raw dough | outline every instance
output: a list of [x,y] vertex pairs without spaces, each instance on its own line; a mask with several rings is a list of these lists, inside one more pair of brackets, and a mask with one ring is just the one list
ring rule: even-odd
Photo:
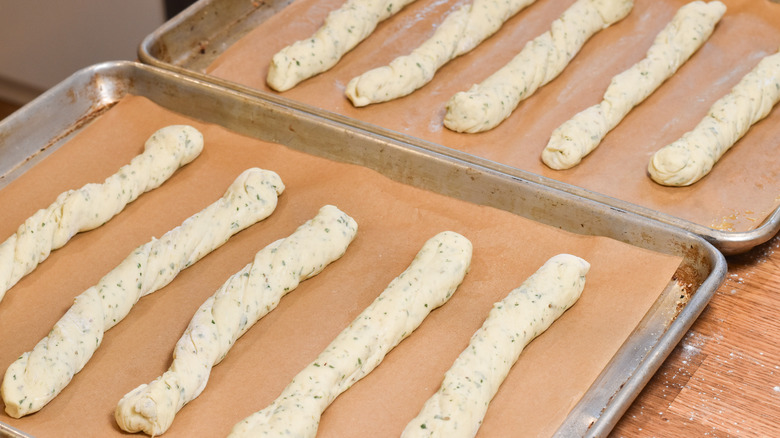
[[139,299],[167,285],[180,272],[226,242],[230,236],[270,215],[277,205],[277,197],[285,189],[281,180],[275,172],[253,168],[242,173],[231,185],[222,198],[184,221],[181,225],[137,248],[115,268],[103,277],[99,282],[75,298],[74,303],[48,334],[29,352],[25,352],[7,368],[0,390],[8,414],[15,418],[36,412],[54,398],[86,364],[101,343],[104,333],[124,318]]
[[589,263],[578,257],[567,254],[561,254],[551,258],[518,288],[512,291],[502,301],[495,303],[483,325],[472,337],[469,344],[446,373],[440,389],[426,402],[418,416],[408,424],[402,434],[402,438],[423,437],[472,437],[476,435],[492,398],[527,344],[545,330],[578,300],[584,287],[586,275],[590,267]]
[[348,0],[340,8],[333,11],[328,15],[323,26],[307,39],[298,41],[284,48],[272,57],[266,81],[270,87],[279,92],[289,90],[302,81],[332,68],[343,56],[371,34],[380,22],[392,16],[414,0]]
[[154,133],[145,143],[144,152],[133,159],[101,184],[91,183],[76,190],[69,190],[59,195],[49,207],[37,211],[20,226],[17,231],[0,245],[0,301],[10,288],[47,258],[51,251],[62,247],[77,233],[97,228],[107,222],[143,193],[158,187],[180,167],[194,160],[203,149],[203,135],[193,127],[184,125],[175,125],[163,128]]
[[212,368],[224,358],[237,339],[241,336],[261,318],[276,307],[282,297],[296,288],[299,283],[319,273],[330,263],[340,258],[356,235],[358,223],[334,206],[322,207],[318,215],[298,228],[294,233],[267,246],[256,254],[254,261],[228,279],[197,311],[175,348],[173,362],[168,371],[149,384],[142,384],[121,398],[115,411],[115,417],[119,427],[128,432],[142,431],[151,436],[161,435],[170,427],[176,413],[187,403],[195,399],[205,388]]
[[355,107],[392,100],[409,94],[431,81],[437,70],[449,61],[470,51],[487,38],[500,29],[504,22],[536,0],[475,0],[448,15],[431,37],[407,55],[396,58],[389,65],[374,69],[352,79],[347,85],[345,93]]
[[299,373],[272,404],[246,418],[234,426],[229,437],[263,436],[312,437],[316,435],[321,415],[336,397],[374,369],[389,351],[415,330],[430,312],[447,301],[463,279],[470,265],[472,245],[465,237],[453,232],[442,232],[426,242],[409,267],[398,277],[394,279],[375,301],[371,304],[310,364]]
[[652,179],[660,184],[670,186],[686,186],[694,183],[709,173],[721,156],[728,150],[757,122],[765,117],[780,100],[780,51],[762,59],[754,69],[745,75],[731,91],[713,104],[708,113],[693,130],[686,133],[678,140],[662,148],[654,154],[648,166],[648,171]]
[[610,130],[615,128],[631,109],[643,101],[680,68],[704,43],[710,36],[726,10],[726,6],[719,1],[708,2],[694,1],[681,7],[672,19],[656,37],[645,58],[613,78],[605,93],[601,102],[577,114],[554,131],[541,156],[544,163],[551,168],[560,170],[573,167],[597,147]]
[[592,35],[622,19],[633,9],[633,0],[578,0],[551,24],[551,29],[527,43],[521,51],[510,62],[479,84],[475,84],[467,92],[458,92],[449,100],[443,124],[449,129],[458,132],[474,133],[490,130],[499,124],[510,115],[521,101],[529,97],[539,88],[558,76]]

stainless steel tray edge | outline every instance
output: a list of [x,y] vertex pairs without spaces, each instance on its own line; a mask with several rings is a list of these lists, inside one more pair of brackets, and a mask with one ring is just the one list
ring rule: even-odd
[[[647,336],[660,335],[654,349],[647,351],[632,341],[633,335],[611,361],[636,364],[633,374],[621,384],[618,379],[611,379],[610,372],[614,367],[610,365],[594,383],[595,389],[589,391],[572,411],[571,418],[586,418],[590,414],[593,418],[593,422],[582,436],[591,438],[607,436],[642,390],[657,371],[672,351],[680,342],[698,317],[704,310],[715,292],[725,279],[727,272],[727,266],[721,253],[716,250],[714,254],[708,254],[714,264],[711,274],[700,287],[699,292],[693,295],[671,324],[664,331],[659,327],[652,328]],[[592,394],[599,394],[603,397],[611,395],[606,408],[600,412],[588,411],[593,405]],[[559,430],[556,436],[572,436],[568,432],[575,429],[565,429],[573,423],[568,421]],[[652,309],[640,325],[650,324]],[[712,292],[702,294],[704,290]],[[615,391],[609,395],[610,390]]]
[[[27,124],[46,124],[48,129],[21,131],[14,129],[4,129],[0,132],[0,189],[17,176],[48,155],[60,145],[64,143],[80,128],[111,105],[103,96],[107,91],[103,88],[116,86],[112,81],[104,81],[96,77],[81,76],[77,74],[69,78],[70,85],[63,88],[64,82],[48,90],[29,103],[1,121],[7,126],[23,126]],[[68,108],[71,113],[67,119],[61,116],[62,108]],[[55,137],[48,134],[52,131],[58,132]],[[87,82],[93,79],[100,82],[91,84]]]
[[[271,13],[289,4],[290,0],[279,1],[273,4],[263,2],[251,6],[241,1],[200,0],[166,23],[153,33],[144,38],[137,50],[140,62],[237,90],[248,95],[335,120],[342,123],[423,147],[505,173],[540,183],[666,223],[700,235],[726,255],[743,253],[772,238],[780,229],[780,207],[774,210],[760,226],[749,231],[737,232],[716,229],[601,194],[579,187],[459,151],[398,132],[371,125],[270,93],[248,87],[203,73],[205,69],[221,50],[208,49],[215,34],[207,32],[227,22],[242,21],[235,35],[231,35],[218,45],[229,45],[249,30],[253,24],[260,22]],[[219,14],[223,17],[233,14],[230,18],[221,20],[208,20],[209,7],[218,2],[222,7]],[[171,45],[165,41],[178,42],[179,52],[172,52]],[[198,50],[194,50],[193,38],[199,41]],[[255,8],[263,11],[256,16],[252,15]],[[186,34],[185,29],[196,34]]]
[[[165,63],[172,65],[186,62],[196,68],[205,69],[214,57],[260,22],[292,2],[294,0],[282,0],[270,2],[262,1],[248,1],[244,0],[226,3],[215,0],[201,0],[192,4],[143,39],[138,49],[139,59],[143,62],[160,59]],[[212,46],[213,36],[222,32],[225,21],[231,23],[230,34],[221,35],[219,47]],[[219,2],[220,7],[212,13],[210,7]],[[188,48],[184,51],[176,51],[175,48]],[[185,21],[187,26],[178,26]]]
[[[601,235],[655,251],[683,256],[686,280],[698,285],[690,300],[671,323],[657,322],[659,309],[651,310],[630,339],[621,348],[608,368],[576,407],[561,430],[581,436],[597,436],[610,430],[707,304],[726,276],[726,259],[714,246],[695,234],[609,205],[591,200],[526,179],[425,148],[406,143],[268,100],[260,100],[241,92],[170,71],[132,62],[108,62],[84,69],[0,123],[0,152],[11,145],[35,152],[37,138],[29,138],[29,118],[67,96],[75,97],[71,106],[72,114],[61,110],[52,116],[51,128],[39,129],[49,136],[47,151],[55,149],[71,134],[127,94],[146,96],[161,106],[194,118],[219,124],[237,132],[328,158],[358,164],[381,171],[391,179],[475,203],[503,209],[534,220],[574,232]],[[0,188],[23,172],[24,167],[17,166],[0,180]],[[326,148],[310,148],[308,142],[314,139],[328,138]],[[77,128],[65,128],[66,135],[58,131],[65,120],[75,121]],[[223,112],[215,113],[211,107],[216,98]],[[671,283],[665,294],[674,293]]]
[[0,422],[0,438],[33,438],[32,436],[25,433],[17,429]]

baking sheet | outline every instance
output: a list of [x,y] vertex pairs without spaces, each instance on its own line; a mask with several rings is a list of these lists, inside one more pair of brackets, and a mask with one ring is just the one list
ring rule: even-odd
[[[574,1],[540,0],[508,21],[500,31],[473,51],[445,65],[430,84],[400,100],[355,109],[343,95],[344,86],[352,77],[407,53],[429,36],[443,16],[465,2],[419,0],[378,26],[374,34],[349,53],[334,68],[283,93],[275,93],[264,84],[270,57],[284,46],[313,34],[329,11],[339,6],[342,0],[298,0],[272,14],[263,3],[233,24],[230,1],[203,1],[146,39],[140,50],[141,60],[166,67],[179,66],[241,89],[303,105],[421,142],[453,148],[466,159],[493,163],[503,171],[542,182],[691,230],[710,240],[726,253],[742,252],[772,237],[780,228],[780,173],[780,155],[775,153],[780,115],[777,109],[755,126],[717,165],[710,175],[689,188],[662,187],[648,178],[646,168],[651,154],[692,128],[705,114],[710,105],[727,91],[764,56],[776,52],[780,46],[780,5],[767,1],[726,0],[728,11],[710,39],[675,75],[630,114],[579,166],[562,172],[548,169],[538,158],[552,131],[575,113],[599,101],[612,76],[641,59],[657,33],[685,0],[637,0],[630,16],[593,37],[560,76],[521,104],[511,117],[494,130],[479,134],[457,134],[442,127],[445,103],[453,93],[467,89],[513,57],[527,41],[548,29],[551,22]],[[192,45],[180,31],[194,27],[202,51],[187,52]],[[221,27],[201,22],[226,6]],[[192,55],[168,59],[169,53]],[[247,32],[238,38],[229,34]]]
[[[701,239],[623,213],[605,225],[608,215],[580,213],[576,225],[560,221],[558,227],[543,225],[507,211],[456,199],[400,182],[417,183],[424,174],[436,180],[439,168],[463,174],[457,165],[419,150],[414,166],[398,170],[394,148],[353,130],[338,128],[333,136],[311,136],[313,120],[291,117],[285,108],[261,109],[237,96],[210,86],[141,68],[153,78],[131,76],[139,67],[123,64],[124,68],[84,73],[74,83],[55,91],[61,95],[82,96],[81,84],[112,84],[106,89],[131,89],[151,97],[124,94],[116,105],[81,126],[77,116],[73,121],[76,134],[20,175],[7,178],[0,193],[0,205],[12,206],[0,220],[0,235],[7,235],[38,208],[47,205],[63,190],[103,179],[140,152],[144,140],[162,125],[187,122],[201,129],[207,141],[203,154],[156,190],[144,195],[102,228],[78,235],[9,291],[0,305],[0,366],[7,367],[18,354],[31,348],[64,312],[74,296],[96,282],[136,246],[168,230],[221,195],[229,183],[246,167],[258,166],[278,171],[287,187],[273,216],[246,230],[184,272],[164,289],[142,299],[126,319],[107,333],[100,350],[62,393],[38,414],[17,420],[0,414],[1,422],[36,436],[60,436],[63,430],[78,436],[119,436],[111,414],[116,402],[125,392],[156,377],[168,367],[172,348],[196,308],[231,274],[243,267],[262,246],[288,234],[326,203],[333,203],[359,221],[359,235],[344,257],[315,278],[303,283],[243,337],[213,373],[205,393],[182,410],[166,436],[223,436],[235,422],[270,403],[298,370],[307,363],[405,267],[426,239],[445,228],[465,234],[476,246],[470,274],[449,303],[432,313],[420,329],[393,351],[379,368],[336,400],[323,417],[319,436],[396,436],[438,385],[444,372],[482,322],[491,305],[518,284],[554,253],[571,251],[593,263],[585,293],[577,305],[529,347],[494,400],[481,432],[486,437],[521,431],[551,435],[595,382],[599,382],[626,344],[647,328],[648,315],[667,314],[661,325],[674,333],[671,341],[662,333],[650,333],[657,340],[633,359],[671,349],[708,300],[725,273],[723,258]],[[281,141],[294,145],[303,138],[313,149],[354,161],[360,145],[367,156],[381,155],[391,179],[365,167],[327,159],[275,144]],[[674,275],[694,294],[677,318],[658,305]],[[167,106],[188,109],[205,120],[231,121],[256,136],[278,138],[270,143],[170,111]],[[474,187],[500,192],[480,170],[469,166],[472,187],[459,188],[466,198]],[[519,193],[560,205],[561,199],[543,189]],[[610,230],[635,245],[592,234],[597,229]],[[35,105],[0,126],[15,126]],[[650,376],[640,363],[637,368],[619,371]],[[591,415],[594,422],[608,403],[603,401]],[[184,81],[201,95],[185,95]],[[623,387],[626,374],[610,384]],[[547,212],[541,215],[553,220],[561,213]],[[459,183],[456,174],[444,185]],[[576,199],[566,208],[577,209]],[[335,150],[347,138],[343,151]]]

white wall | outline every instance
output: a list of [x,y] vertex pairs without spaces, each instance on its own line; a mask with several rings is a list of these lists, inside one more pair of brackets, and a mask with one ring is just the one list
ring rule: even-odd
[[103,61],[118,60],[136,60],[138,47],[143,38],[165,22],[163,0],[0,0],[0,99],[16,103],[23,104],[80,69]]

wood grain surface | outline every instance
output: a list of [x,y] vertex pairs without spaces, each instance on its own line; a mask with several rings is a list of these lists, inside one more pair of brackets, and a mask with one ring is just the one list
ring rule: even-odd
[[634,402],[612,432],[612,437],[780,437],[780,318],[780,233],[768,242],[744,254],[728,258],[728,276],[706,309]]

